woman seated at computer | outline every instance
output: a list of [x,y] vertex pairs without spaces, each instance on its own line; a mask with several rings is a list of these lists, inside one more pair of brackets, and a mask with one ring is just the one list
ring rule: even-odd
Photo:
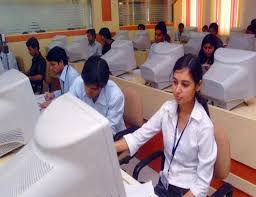
[[65,93],[68,92],[75,79],[79,76],[79,74],[72,66],[68,64],[68,57],[64,49],[60,47],[56,46],[49,51],[46,57],[47,60],[51,70],[58,78],[60,83],[60,87],[61,89],[50,93],[48,92],[45,93],[45,100],[47,101],[42,104],[41,103],[41,108],[46,108],[51,102],[54,98],[56,98]]
[[74,82],[70,89],[70,93],[83,101],[92,107],[108,119],[113,132],[113,135],[120,131],[123,131],[125,128],[123,117],[124,111],[124,96],[122,92],[118,86],[111,80],[109,80],[110,71],[107,62],[103,59],[97,56],[91,56],[85,63],[83,68],[82,73]]
[[124,138],[114,143],[118,153],[129,150],[131,156],[135,154],[139,148],[155,135],[161,131],[163,135],[165,162],[164,169],[160,174],[160,178],[159,182],[155,188],[155,193],[160,197],[174,197],[206,196],[213,176],[213,171],[217,153],[217,146],[215,141],[213,125],[210,119],[206,102],[200,95],[200,91],[202,84],[202,69],[200,64],[194,56],[189,54],[180,58],[176,63],[173,69],[173,84],[172,86],[175,100],[166,102],[152,118],[139,129],[133,133],[124,136]]
[[100,35],[103,42],[102,51],[102,55],[103,55],[108,52],[111,48],[111,46],[114,41],[112,38],[112,36],[110,30],[108,28],[104,27],[105,28],[101,28],[99,32],[99,36]]
[[212,34],[209,34],[205,36],[202,42],[201,48],[198,55],[198,58],[203,70],[203,74],[206,73],[214,62],[214,54],[217,48],[217,41],[216,36]]
[[155,42],[151,45],[148,57],[150,57],[152,53],[152,50],[155,45],[159,43],[170,42],[171,38],[170,37],[167,33],[167,30],[166,25],[164,21],[160,21],[160,23],[159,21],[155,27]]

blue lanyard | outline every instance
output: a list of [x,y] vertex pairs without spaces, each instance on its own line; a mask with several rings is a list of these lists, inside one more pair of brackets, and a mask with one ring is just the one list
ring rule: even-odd
[[189,120],[187,122],[181,133],[181,134],[177,142],[177,143],[176,145],[176,140],[177,132],[179,131],[177,131],[179,119],[179,117],[178,117],[175,129],[175,133],[173,146],[172,151],[172,155],[169,166],[168,171],[168,175],[169,173],[171,164],[175,155],[177,149],[181,139],[186,128],[188,124]]

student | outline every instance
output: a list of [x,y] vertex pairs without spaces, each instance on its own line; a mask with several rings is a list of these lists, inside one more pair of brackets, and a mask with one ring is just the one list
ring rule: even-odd
[[114,41],[112,38],[111,32],[110,32],[108,28],[104,27],[105,28],[101,28],[99,32],[99,36],[100,35],[103,42],[102,53],[103,55],[108,52],[111,48],[111,46]]
[[38,40],[34,37],[31,37],[26,43],[27,48],[30,54],[33,58],[32,59],[32,63],[31,67],[27,73],[28,78],[29,77],[33,90],[35,94],[41,94],[43,89],[43,81],[45,77],[46,69],[46,61],[40,52],[40,48]]
[[217,44],[218,48],[221,47],[223,47],[223,42],[222,41],[218,36],[218,24],[216,23],[211,23],[209,27],[209,32],[212,34],[216,36],[217,40]]
[[51,102],[54,98],[56,98],[65,93],[68,92],[75,79],[79,76],[79,74],[72,66],[68,64],[68,58],[66,53],[64,49],[60,47],[56,46],[49,51],[46,58],[49,64],[51,71],[55,74],[56,74],[59,79],[61,89],[53,92],[52,93],[46,92],[45,95],[45,99],[47,101],[40,105],[41,108],[46,108]]
[[155,43],[166,42],[170,42],[170,37],[167,33],[167,30],[166,25],[164,21],[160,21],[155,27]]
[[[4,43],[0,42],[0,61],[1,61],[5,71],[12,69],[20,70],[18,68],[18,67],[15,56],[14,55],[10,50],[11,49],[8,49],[8,46],[3,46],[3,44]],[[4,50],[6,50],[7,48],[7,51]]]
[[178,32],[176,32],[175,39],[176,41],[180,41],[181,40],[181,36],[184,31],[184,24],[183,23],[179,23],[178,28]]
[[214,62],[214,54],[217,48],[218,48],[217,43],[217,37],[212,34],[209,34],[205,36],[202,42],[201,48],[198,55],[198,58],[203,70],[203,74],[207,72],[207,71]]
[[254,19],[252,19],[251,22],[252,30],[255,35],[256,35],[256,18]]
[[144,24],[139,24],[137,28],[139,30],[145,30],[146,29]]
[[89,57],[94,56],[101,56],[102,54],[102,48],[101,44],[96,41],[96,34],[95,29],[88,29],[87,32],[87,37],[89,42],[88,49],[89,53]]
[[150,58],[152,54],[152,49],[156,44],[161,43],[170,42],[170,37],[167,33],[167,29],[164,21],[160,21],[155,27],[155,41],[151,46],[149,52],[148,58]]
[[202,28],[202,32],[209,32],[209,29],[207,25],[204,25]]
[[77,97],[92,107],[108,119],[113,133],[114,134],[125,129],[123,117],[124,109],[124,96],[122,92],[118,86],[111,80],[109,80],[110,71],[107,62],[99,57],[93,56],[88,59],[85,63],[82,73],[74,82],[70,89],[70,93]]
[[140,147],[156,134],[162,131],[163,135],[165,160],[164,168],[160,175],[159,183],[155,186],[155,193],[160,197],[165,197],[169,196],[174,197],[206,196],[213,176],[214,165],[217,155],[217,146],[215,141],[213,125],[209,117],[207,105],[203,98],[199,95],[202,84],[202,70],[200,64],[193,55],[189,54],[180,58],[176,63],[173,69],[173,92],[176,100],[165,102],[157,113],[146,123],[139,129],[133,133],[124,136],[124,138],[114,143],[118,153],[129,150],[131,156],[135,154]]
[[249,25],[246,30],[246,34],[254,34],[253,26],[251,25]]

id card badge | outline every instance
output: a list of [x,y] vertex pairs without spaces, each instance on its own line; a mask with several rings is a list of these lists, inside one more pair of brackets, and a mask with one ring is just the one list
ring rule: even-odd
[[168,190],[169,183],[167,177],[168,177],[167,172],[161,171],[160,173],[160,177],[161,183],[162,183],[166,190]]

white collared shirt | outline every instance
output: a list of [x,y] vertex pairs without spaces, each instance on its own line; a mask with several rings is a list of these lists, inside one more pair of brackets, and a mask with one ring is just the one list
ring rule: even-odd
[[96,41],[91,45],[89,42],[88,46],[88,50],[89,56],[87,57],[96,56],[101,56],[102,54],[102,48],[101,44]]
[[[165,163],[162,174],[168,181],[168,183],[182,188],[190,189],[193,194],[198,197],[202,197],[207,195],[209,187],[213,174],[214,165],[217,155],[217,146],[215,141],[213,125],[201,104],[196,101],[189,120],[179,144],[172,162],[170,166],[170,161],[174,140],[176,124],[177,124],[177,105],[176,101],[168,101],[163,104],[159,111],[146,123],[139,129],[133,133],[125,136],[124,137],[128,145],[129,149],[131,155],[135,154],[140,147],[156,134],[162,130],[164,147]],[[168,175],[169,166],[171,167]]]
[[70,88],[75,80],[79,75],[79,73],[70,65],[65,65],[63,70],[62,73],[58,76],[61,88],[61,90],[54,91],[55,98],[56,98],[65,93],[69,91]]
[[86,95],[85,89],[84,82],[81,76],[79,76],[74,82],[71,88],[70,89],[70,93],[77,97],[89,105],[100,113],[108,119],[110,123],[113,133],[114,134],[125,129],[125,126],[123,118],[124,110],[124,96],[122,92],[118,86],[111,80],[108,80],[108,82],[105,87],[101,90],[100,94],[95,103],[93,100]]
[[[8,54],[6,54],[2,52],[0,54],[0,59],[4,68],[5,71],[12,69],[14,69],[19,70],[17,64],[16,59],[14,55],[10,50]],[[8,57],[8,62],[7,60]]]

